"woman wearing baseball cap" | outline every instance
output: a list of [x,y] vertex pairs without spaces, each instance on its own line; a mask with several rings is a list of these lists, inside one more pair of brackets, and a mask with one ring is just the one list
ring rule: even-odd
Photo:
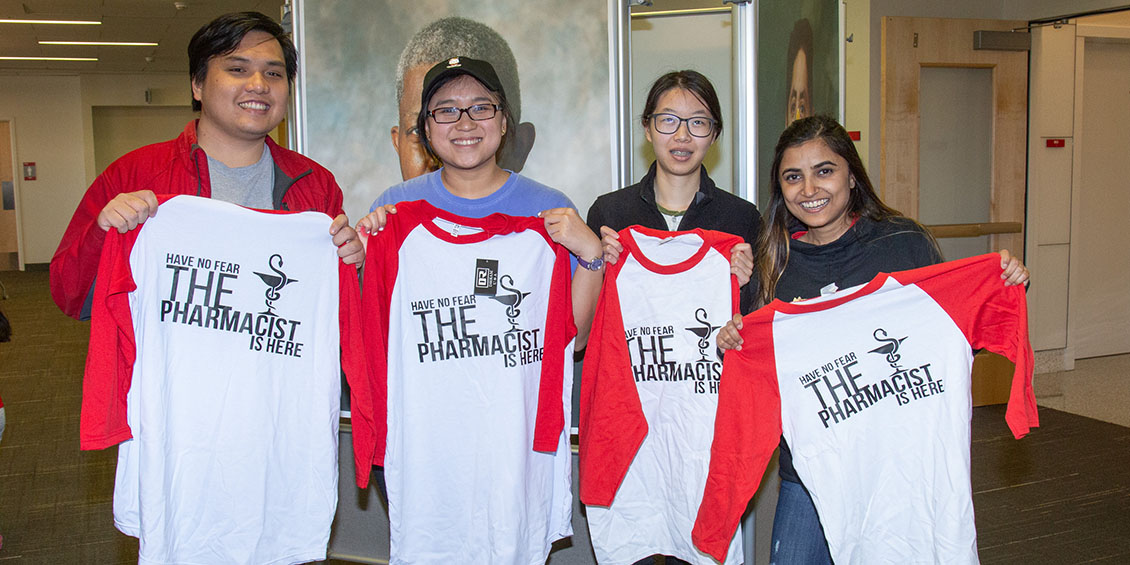
[[575,256],[577,265],[572,282],[572,303],[577,330],[576,349],[583,348],[588,335],[603,274],[602,246],[599,238],[589,229],[571,201],[561,192],[499,166],[497,158],[506,141],[508,128],[513,122],[502,84],[489,62],[456,55],[437,64],[425,74],[417,129],[420,140],[442,165],[441,169],[390,187],[376,199],[369,214],[358,222],[357,229],[363,236],[382,230],[387,213],[395,213],[395,204],[402,201],[425,200],[435,207],[460,216],[478,218],[498,213],[516,216],[537,216],[544,219],[546,229],[554,241],[564,246]]

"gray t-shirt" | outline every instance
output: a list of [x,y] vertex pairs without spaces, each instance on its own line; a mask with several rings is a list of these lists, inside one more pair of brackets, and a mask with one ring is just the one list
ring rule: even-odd
[[252,208],[263,209],[272,209],[272,197],[274,178],[274,167],[270,152],[264,144],[261,158],[254,164],[244,167],[230,168],[208,155],[208,164],[212,198]]

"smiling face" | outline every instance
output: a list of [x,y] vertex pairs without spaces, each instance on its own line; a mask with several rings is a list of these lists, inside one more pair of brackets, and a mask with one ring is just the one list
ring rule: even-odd
[[429,154],[418,136],[416,123],[420,108],[423,79],[431,65],[425,64],[408,68],[403,75],[404,90],[399,104],[398,115],[398,125],[391,128],[391,139],[399,158],[400,168],[403,181],[437,170],[439,166]]
[[808,233],[801,237],[802,241],[817,244],[825,244],[836,240],[851,226],[852,220],[849,212],[851,191],[855,184],[846,160],[834,151],[821,139],[813,139],[800,145],[788,148],[782,154],[779,176],[784,202],[789,212],[808,227]]
[[[426,120],[427,138],[432,149],[446,168],[469,171],[478,170],[495,166],[495,157],[502,140],[502,135],[507,125],[502,112],[497,112],[493,118],[475,121],[463,112],[455,123],[440,124],[430,117]],[[446,83],[434,93],[428,103],[427,109],[433,112],[436,108],[447,107],[465,108],[478,104],[499,104],[498,98],[487,90],[479,81],[468,75],[462,75]]]
[[[649,120],[645,133],[646,139],[652,143],[657,162],[657,167],[660,173],[675,176],[698,175],[700,166],[706,155],[707,151],[716,138],[716,131],[707,137],[695,137],[690,135],[686,122],[681,123],[676,131],[670,134],[659,133],[655,128],[655,120]],[[663,113],[676,115],[680,118],[702,117],[709,119],[714,118],[706,106],[694,94],[683,88],[673,88],[663,93],[658,99],[653,114]]]
[[268,133],[276,128],[286,115],[289,92],[289,85],[282,49],[278,41],[268,33],[261,31],[252,31],[246,34],[233,52],[211,58],[207,64],[207,71],[202,79],[192,84],[193,97],[201,103],[201,115],[198,134],[212,136],[218,140],[228,142],[262,141]]

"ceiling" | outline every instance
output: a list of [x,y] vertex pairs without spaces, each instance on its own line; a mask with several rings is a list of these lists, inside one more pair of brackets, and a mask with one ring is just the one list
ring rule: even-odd
[[[66,71],[110,73],[166,72],[188,72],[187,45],[192,36],[199,28],[223,13],[242,11],[258,11],[278,20],[284,0],[182,0],[175,2],[171,0],[0,0],[0,19],[56,19],[101,21],[103,25],[80,25],[0,24],[0,56],[97,57],[97,62],[15,61],[0,60],[0,71]],[[158,42],[156,47],[38,45],[41,40],[86,41]],[[174,4],[186,6],[179,10]]]

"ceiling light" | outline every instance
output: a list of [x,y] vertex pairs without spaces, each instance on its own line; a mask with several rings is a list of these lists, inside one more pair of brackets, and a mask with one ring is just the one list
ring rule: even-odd
[[0,19],[0,24],[8,23],[17,24],[47,24],[70,25],[99,25],[103,22],[97,21],[87,21],[65,20],[32,20],[10,19]]
[[42,45],[77,45],[100,46],[158,46],[159,44],[155,42],[124,42],[102,41],[39,41],[38,43]]
[[91,61],[96,62],[100,59],[96,58],[70,57],[46,57],[30,56],[26,57],[12,56],[0,56],[0,60],[15,60],[38,61]]

